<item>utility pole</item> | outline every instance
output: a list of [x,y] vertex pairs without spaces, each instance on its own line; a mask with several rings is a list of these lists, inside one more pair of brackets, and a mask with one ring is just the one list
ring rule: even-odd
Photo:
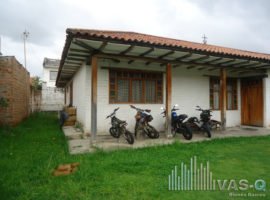
[[1,46],[2,48],[1,43],[1,35],[0,38],[0,57],[2,54],[1,49],[2,51]]
[[26,41],[29,36],[30,33],[29,33],[26,29],[23,33],[24,48],[24,60],[25,68],[27,68],[26,55]]

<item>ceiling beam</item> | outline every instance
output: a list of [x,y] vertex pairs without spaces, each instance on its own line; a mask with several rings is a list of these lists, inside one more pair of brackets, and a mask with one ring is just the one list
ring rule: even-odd
[[214,71],[219,69],[221,68],[215,67],[207,70],[210,71]]
[[134,50],[134,47],[136,46],[132,45],[130,46],[125,50],[120,53],[122,55],[124,55],[131,51],[133,48]]
[[223,59],[221,56],[220,58],[218,58],[208,61],[202,64],[213,64],[213,62],[219,61]]
[[158,59],[161,59],[167,56],[174,54],[176,52],[173,50],[171,51],[170,51],[158,57]]
[[216,68],[219,69],[223,67],[230,68],[226,66],[222,66],[217,64],[212,64],[198,63],[190,61],[184,61],[172,60],[153,58],[140,56],[122,55],[109,54],[105,54],[99,53],[101,54],[96,54],[98,57],[103,58],[113,58],[120,59],[137,60],[141,60],[146,61],[146,65],[149,61],[150,63],[152,62],[164,64],[169,63],[173,65],[176,64],[180,64],[197,65],[203,67],[208,67],[206,68],[213,67],[215,68],[213,69],[209,69],[209,71],[215,70]]
[[233,62],[236,60],[234,59],[230,59],[230,60],[216,63],[214,63],[220,65],[228,63]]
[[230,66],[233,67],[241,67],[246,64],[250,64],[250,62],[248,59],[247,61],[243,61],[243,62],[232,65]]
[[90,51],[97,51],[97,49],[96,49],[82,41],[77,39],[74,40],[76,41],[73,41],[74,44],[81,47]]
[[270,68],[270,64],[267,64],[253,68],[248,68],[251,69],[265,69]]
[[227,61],[219,63],[217,63],[223,66],[225,65],[226,66],[229,64],[233,63],[237,60],[235,59]]
[[106,41],[104,41],[100,46],[98,49],[98,51],[102,51],[101,52],[106,48],[108,42]]
[[77,49],[71,48],[70,47],[69,51],[83,53],[90,53],[90,51],[86,50]]
[[202,61],[207,59],[211,56],[208,55],[206,56],[201,57],[199,58],[193,59],[190,61],[195,62]]
[[86,60],[81,58],[67,57],[66,60],[80,61],[84,61]]
[[187,58],[192,56],[192,53],[189,52],[189,53],[181,56],[175,59],[174,58],[175,62],[177,59],[177,61],[180,60]]
[[188,69],[192,69],[197,67],[195,65],[191,65],[185,68]]
[[88,57],[90,55],[85,55],[72,53],[70,53],[66,56],[77,57]]
[[143,53],[142,53],[138,56],[145,56],[150,53],[154,51],[156,49],[152,48],[148,50]]

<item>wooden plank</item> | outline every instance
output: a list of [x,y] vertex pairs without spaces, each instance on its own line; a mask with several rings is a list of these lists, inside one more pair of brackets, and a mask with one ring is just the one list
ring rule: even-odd
[[222,130],[225,130],[226,126],[226,104],[227,96],[226,98],[227,94],[226,96],[227,91],[226,86],[227,83],[226,82],[227,77],[226,73],[226,69],[225,68],[221,68],[220,71],[220,105],[221,113],[220,111],[221,117],[221,126]]
[[171,134],[171,108],[172,92],[172,68],[170,63],[168,63],[166,67],[166,128],[167,136],[170,136]]
[[102,52],[106,47],[108,42],[106,41],[104,41],[101,45],[98,50]]
[[152,48],[139,55],[139,56],[143,56],[142,57],[152,52],[153,50],[154,52],[154,48]]
[[71,82],[70,85],[70,90],[69,94],[70,96],[69,95],[70,99],[69,105],[73,106],[73,82]]
[[196,60],[196,62],[205,60],[209,58],[210,56],[208,54],[207,56],[199,57],[201,58],[192,59],[191,61],[195,62]]
[[158,59],[161,59],[167,56],[171,55],[175,53],[175,51],[171,50],[173,51],[170,51],[158,57]]
[[91,65],[91,142],[93,142],[94,143],[96,139],[97,129],[97,80],[98,76],[97,74],[98,62],[97,64],[98,59],[96,56],[92,56]]
[[131,50],[136,46],[132,45],[125,50],[120,53],[122,55],[124,55],[131,51]]
[[67,91],[66,90],[66,86],[64,89],[64,103],[66,106],[66,95]]

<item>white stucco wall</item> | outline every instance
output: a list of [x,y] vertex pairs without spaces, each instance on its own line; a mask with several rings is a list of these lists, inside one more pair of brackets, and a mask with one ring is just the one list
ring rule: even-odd
[[[110,126],[110,120],[105,117],[110,114],[115,108],[120,107],[119,111],[117,112],[117,116],[119,119],[126,120],[128,124],[127,128],[134,133],[135,120],[134,115],[135,117],[136,111],[130,108],[130,104],[109,104],[109,73],[108,69],[101,69],[101,67],[112,67],[114,66],[118,68],[145,69],[145,63],[141,63],[137,62],[130,64],[126,62],[122,62],[118,64],[107,62],[109,61],[101,61],[97,64],[99,65],[98,72],[98,86],[97,109],[98,114],[97,127],[98,131],[101,135],[103,133],[107,134]],[[159,130],[163,130],[165,122],[163,117],[160,115],[161,111],[160,108],[164,104],[133,104],[136,106],[145,109],[143,108],[152,109],[151,113],[154,119],[151,123],[154,126]],[[165,71],[165,68],[158,65],[151,65],[151,64],[147,66],[147,70]],[[165,81],[165,76],[164,79]]]
[[[90,132],[90,119],[91,107],[90,109],[91,98],[90,93],[91,95],[91,79],[90,66],[83,64],[77,72],[74,77],[72,83],[73,81],[73,106],[76,107],[77,111],[77,121],[81,122],[84,126],[84,131],[86,132]],[[69,104],[69,95],[70,89],[69,87],[66,97],[67,105]]]
[[269,128],[270,128],[270,70],[267,71],[268,76],[266,79],[265,77],[263,81],[264,95],[264,127]]
[[50,71],[57,71],[59,70],[54,67],[55,68],[44,68],[43,66],[43,73],[42,82],[43,80],[42,87],[41,107],[42,112],[43,111],[58,111],[62,109],[64,105],[64,93],[62,89],[56,88],[55,84],[55,80],[50,80]]
[[[180,109],[179,113],[184,113],[189,115],[189,117],[194,116],[199,117],[200,112],[195,110],[195,106],[198,105],[204,108],[209,108],[209,77],[205,76],[206,72],[193,69],[187,69],[183,67],[172,68],[172,104],[178,104]],[[109,70],[100,67],[109,67],[124,68],[163,71],[165,71],[165,67],[160,67],[160,65],[155,65],[151,64],[146,66],[144,62],[137,62],[130,64],[126,62],[122,61],[118,64],[107,60],[102,60],[98,62],[98,81],[97,104],[97,126],[98,134],[108,134],[108,130],[110,126],[110,120],[105,117],[112,112],[115,108],[120,107],[120,109],[117,113],[118,118],[127,121],[129,130],[133,132],[134,130],[135,120],[134,118],[136,111],[130,108],[129,104],[109,104]],[[75,75],[73,79],[73,104],[77,109],[77,119],[84,124],[84,128],[85,132],[90,132],[91,118],[91,66],[83,65]],[[160,131],[164,130],[165,119],[160,114],[160,107],[165,105],[165,74],[164,72],[163,87],[164,87],[163,104],[134,104],[138,107],[151,109],[154,120],[150,123]],[[240,81],[238,81],[238,110],[227,111],[227,125],[228,127],[240,125],[241,121],[241,108],[240,85]],[[220,111],[214,111],[212,119],[220,120]],[[69,100],[69,96],[67,91],[67,105]],[[270,81],[268,78],[268,86],[270,89]],[[270,94],[266,97],[270,100]],[[268,106],[270,110],[270,105],[268,105]],[[268,117],[270,120],[270,115]]]
[[44,111],[57,111],[62,110],[62,109],[64,105],[64,90],[60,88],[52,87],[47,87],[46,84],[43,84],[42,87],[41,108],[41,110]]
[[56,68],[50,68],[48,67],[44,68],[43,66],[43,74],[42,81],[46,83],[47,87],[55,87],[55,82],[57,81],[53,80],[50,80],[50,71],[56,71],[57,73],[58,69]]

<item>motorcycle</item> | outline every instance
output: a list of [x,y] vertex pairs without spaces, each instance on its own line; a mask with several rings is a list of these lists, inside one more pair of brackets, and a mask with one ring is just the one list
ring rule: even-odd
[[[174,137],[177,134],[175,133],[183,134],[184,138],[187,140],[191,140],[192,138],[192,131],[191,129],[186,122],[186,119],[189,117],[185,114],[183,114],[177,115],[177,112],[175,111],[179,110],[179,109],[175,107],[179,107],[178,106],[176,103],[171,110],[171,132]],[[160,114],[164,114],[163,115],[164,118],[166,114],[166,109],[162,107],[160,109],[164,111]]]
[[201,111],[200,116],[200,120],[196,117],[191,117],[188,119],[188,123],[193,131],[194,130],[202,131],[206,132],[208,137],[211,138],[211,129],[210,125],[211,119],[210,119],[212,115],[211,114],[212,111],[209,109],[203,110],[200,106],[196,106],[196,110],[199,111]]
[[153,119],[152,115],[150,114],[151,110],[147,109],[141,109],[136,107],[132,105],[129,106],[137,111],[137,112],[135,116],[136,123],[135,126],[135,137],[137,137],[137,134],[140,133],[147,135],[148,137],[153,139],[158,138],[159,138],[159,133],[154,127],[149,124]]
[[106,117],[106,119],[111,118],[111,123],[112,127],[109,130],[110,133],[112,137],[119,138],[122,134],[126,140],[129,144],[133,144],[134,142],[134,138],[133,134],[126,129],[127,123],[126,121],[123,121],[119,119],[115,116],[117,111],[119,110],[119,107],[115,109],[114,110],[111,114]]

